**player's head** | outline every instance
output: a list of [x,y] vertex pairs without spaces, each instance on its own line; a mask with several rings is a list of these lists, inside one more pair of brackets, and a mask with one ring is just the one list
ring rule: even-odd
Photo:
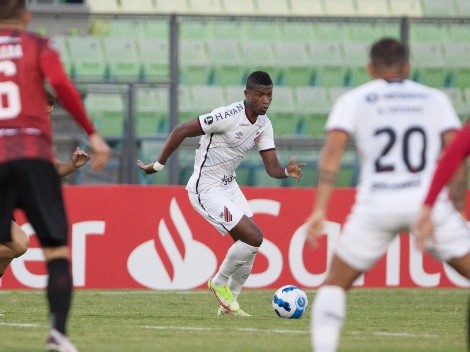
[[26,6],[26,0],[0,0],[0,23],[20,23],[25,25],[29,22],[31,15]]
[[256,116],[249,116],[251,117],[255,117],[259,115],[265,115],[271,103],[272,99],[273,83],[268,73],[261,71],[255,71],[250,74],[247,79],[245,92],[245,101],[248,112],[253,114]]
[[47,90],[45,91],[47,103],[46,110],[49,115],[52,111],[54,107],[55,101],[55,97]]
[[404,78],[408,77],[410,68],[409,65],[409,51],[406,45],[395,39],[391,38],[383,38],[372,44],[370,51],[370,61],[368,67],[369,72],[373,78]]

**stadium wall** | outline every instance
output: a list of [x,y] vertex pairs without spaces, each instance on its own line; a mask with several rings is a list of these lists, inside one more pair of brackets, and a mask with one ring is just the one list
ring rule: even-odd
[[[207,279],[214,274],[232,241],[229,236],[221,237],[217,231],[200,217],[190,205],[184,186],[143,186],[122,185],[118,186],[64,186],[64,195],[69,218],[74,287],[86,289],[151,289],[155,290],[198,289],[206,288]],[[254,219],[264,231],[265,239],[255,262],[253,274],[247,282],[247,287],[252,289],[275,288],[287,284],[295,284],[304,288],[316,288],[323,282],[328,261],[332,253],[332,248],[339,235],[339,230],[353,202],[354,194],[353,189],[338,189],[334,192],[329,211],[328,235],[322,239],[319,250],[314,250],[304,244],[304,221],[308,216],[315,193],[315,188],[292,189],[245,187],[244,191],[255,213]],[[470,287],[469,283],[448,267],[441,264],[428,255],[417,250],[409,236],[401,234],[391,246],[387,254],[374,269],[356,282],[356,287]],[[14,215],[31,238],[30,248],[22,257],[15,259],[0,283],[0,289],[37,289],[45,287],[46,278],[42,253],[33,229],[24,220],[23,214],[19,213]]]

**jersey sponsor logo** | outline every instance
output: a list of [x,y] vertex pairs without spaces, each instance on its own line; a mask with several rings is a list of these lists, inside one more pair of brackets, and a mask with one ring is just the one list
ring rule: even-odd
[[5,59],[17,59],[23,57],[23,53],[22,48],[20,44],[8,44],[6,45],[0,45],[0,60]]
[[211,125],[213,123],[214,119],[214,117],[209,115],[210,116],[206,116],[204,119],[204,123],[207,125]]
[[221,181],[223,185],[227,185],[233,181],[234,177],[233,175],[228,176],[226,175],[225,174]]
[[232,215],[226,206],[224,206],[223,217],[225,222],[231,222],[232,220]]
[[7,36],[5,37],[0,37],[0,45],[2,44],[11,43],[9,44],[20,43],[21,41],[21,39],[16,37],[11,37]]
[[235,138],[241,140],[244,134],[242,132],[238,132],[235,134]]

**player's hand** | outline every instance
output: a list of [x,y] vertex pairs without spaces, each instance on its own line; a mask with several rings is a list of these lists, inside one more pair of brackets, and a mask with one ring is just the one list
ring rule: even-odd
[[137,165],[140,169],[144,170],[146,174],[152,174],[158,172],[153,168],[154,164],[155,163],[145,164],[140,160],[137,160]]
[[111,156],[111,149],[101,135],[97,133],[93,133],[93,134],[89,136],[89,145],[93,152],[92,168],[95,172],[103,169],[109,160]]
[[431,215],[432,211],[430,206],[424,205],[419,212],[418,216],[413,224],[411,229],[412,233],[415,237],[416,244],[419,249],[422,250],[425,248],[425,243],[428,239],[435,243],[434,232],[434,226]]
[[306,163],[295,163],[295,158],[293,157],[291,157],[289,163],[286,168],[288,172],[290,177],[292,177],[296,179],[296,181],[299,181],[302,175],[301,170],[302,167],[306,165]]
[[78,168],[82,166],[88,162],[91,158],[91,155],[82,150],[78,147],[77,147],[72,155],[71,160],[72,163],[75,168]]
[[307,226],[306,233],[306,242],[311,246],[315,248],[318,246],[318,240],[319,236],[323,235],[324,224],[326,219],[323,211],[318,210],[313,212],[306,222]]

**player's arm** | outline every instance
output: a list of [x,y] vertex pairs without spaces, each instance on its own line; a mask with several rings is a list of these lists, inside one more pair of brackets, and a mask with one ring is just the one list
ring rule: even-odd
[[60,177],[65,177],[72,173],[79,168],[85,164],[90,160],[91,156],[89,154],[77,147],[73,154],[69,162],[64,162],[54,157],[54,164],[58,173]]
[[307,240],[312,246],[316,246],[317,242],[317,237],[321,234],[326,216],[326,212],[330,196],[335,184],[338,172],[340,168],[341,160],[349,139],[349,134],[340,130],[331,130],[328,134],[321,155],[318,167],[317,185],[313,207],[310,217],[307,220],[308,225],[307,230]]
[[270,149],[268,150],[260,151],[261,156],[267,173],[271,177],[279,179],[285,178],[290,176],[298,180],[301,176],[301,169],[306,163],[297,163],[296,165],[294,158],[291,158],[289,164],[285,167],[281,165],[277,157],[276,149]]
[[[457,168],[448,184],[447,184],[449,192],[450,197],[456,209],[460,212],[462,216],[465,216],[465,197],[467,185],[467,179],[468,175],[467,166],[464,160]],[[450,131],[443,134],[444,148],[448,145],[455,135],[457,133],[454,131]]]
[[163,169],[163,167],[166,163],[171,154],[176,150],[187,137],[194,137],[203,135],[204,133],[201,127],[198,119],[195,119],[176,126],[171,132],[165,142],[159,155],[154,163],[146,164],[139,160],[137,161],[137,165],[148,174],[152,174]]

